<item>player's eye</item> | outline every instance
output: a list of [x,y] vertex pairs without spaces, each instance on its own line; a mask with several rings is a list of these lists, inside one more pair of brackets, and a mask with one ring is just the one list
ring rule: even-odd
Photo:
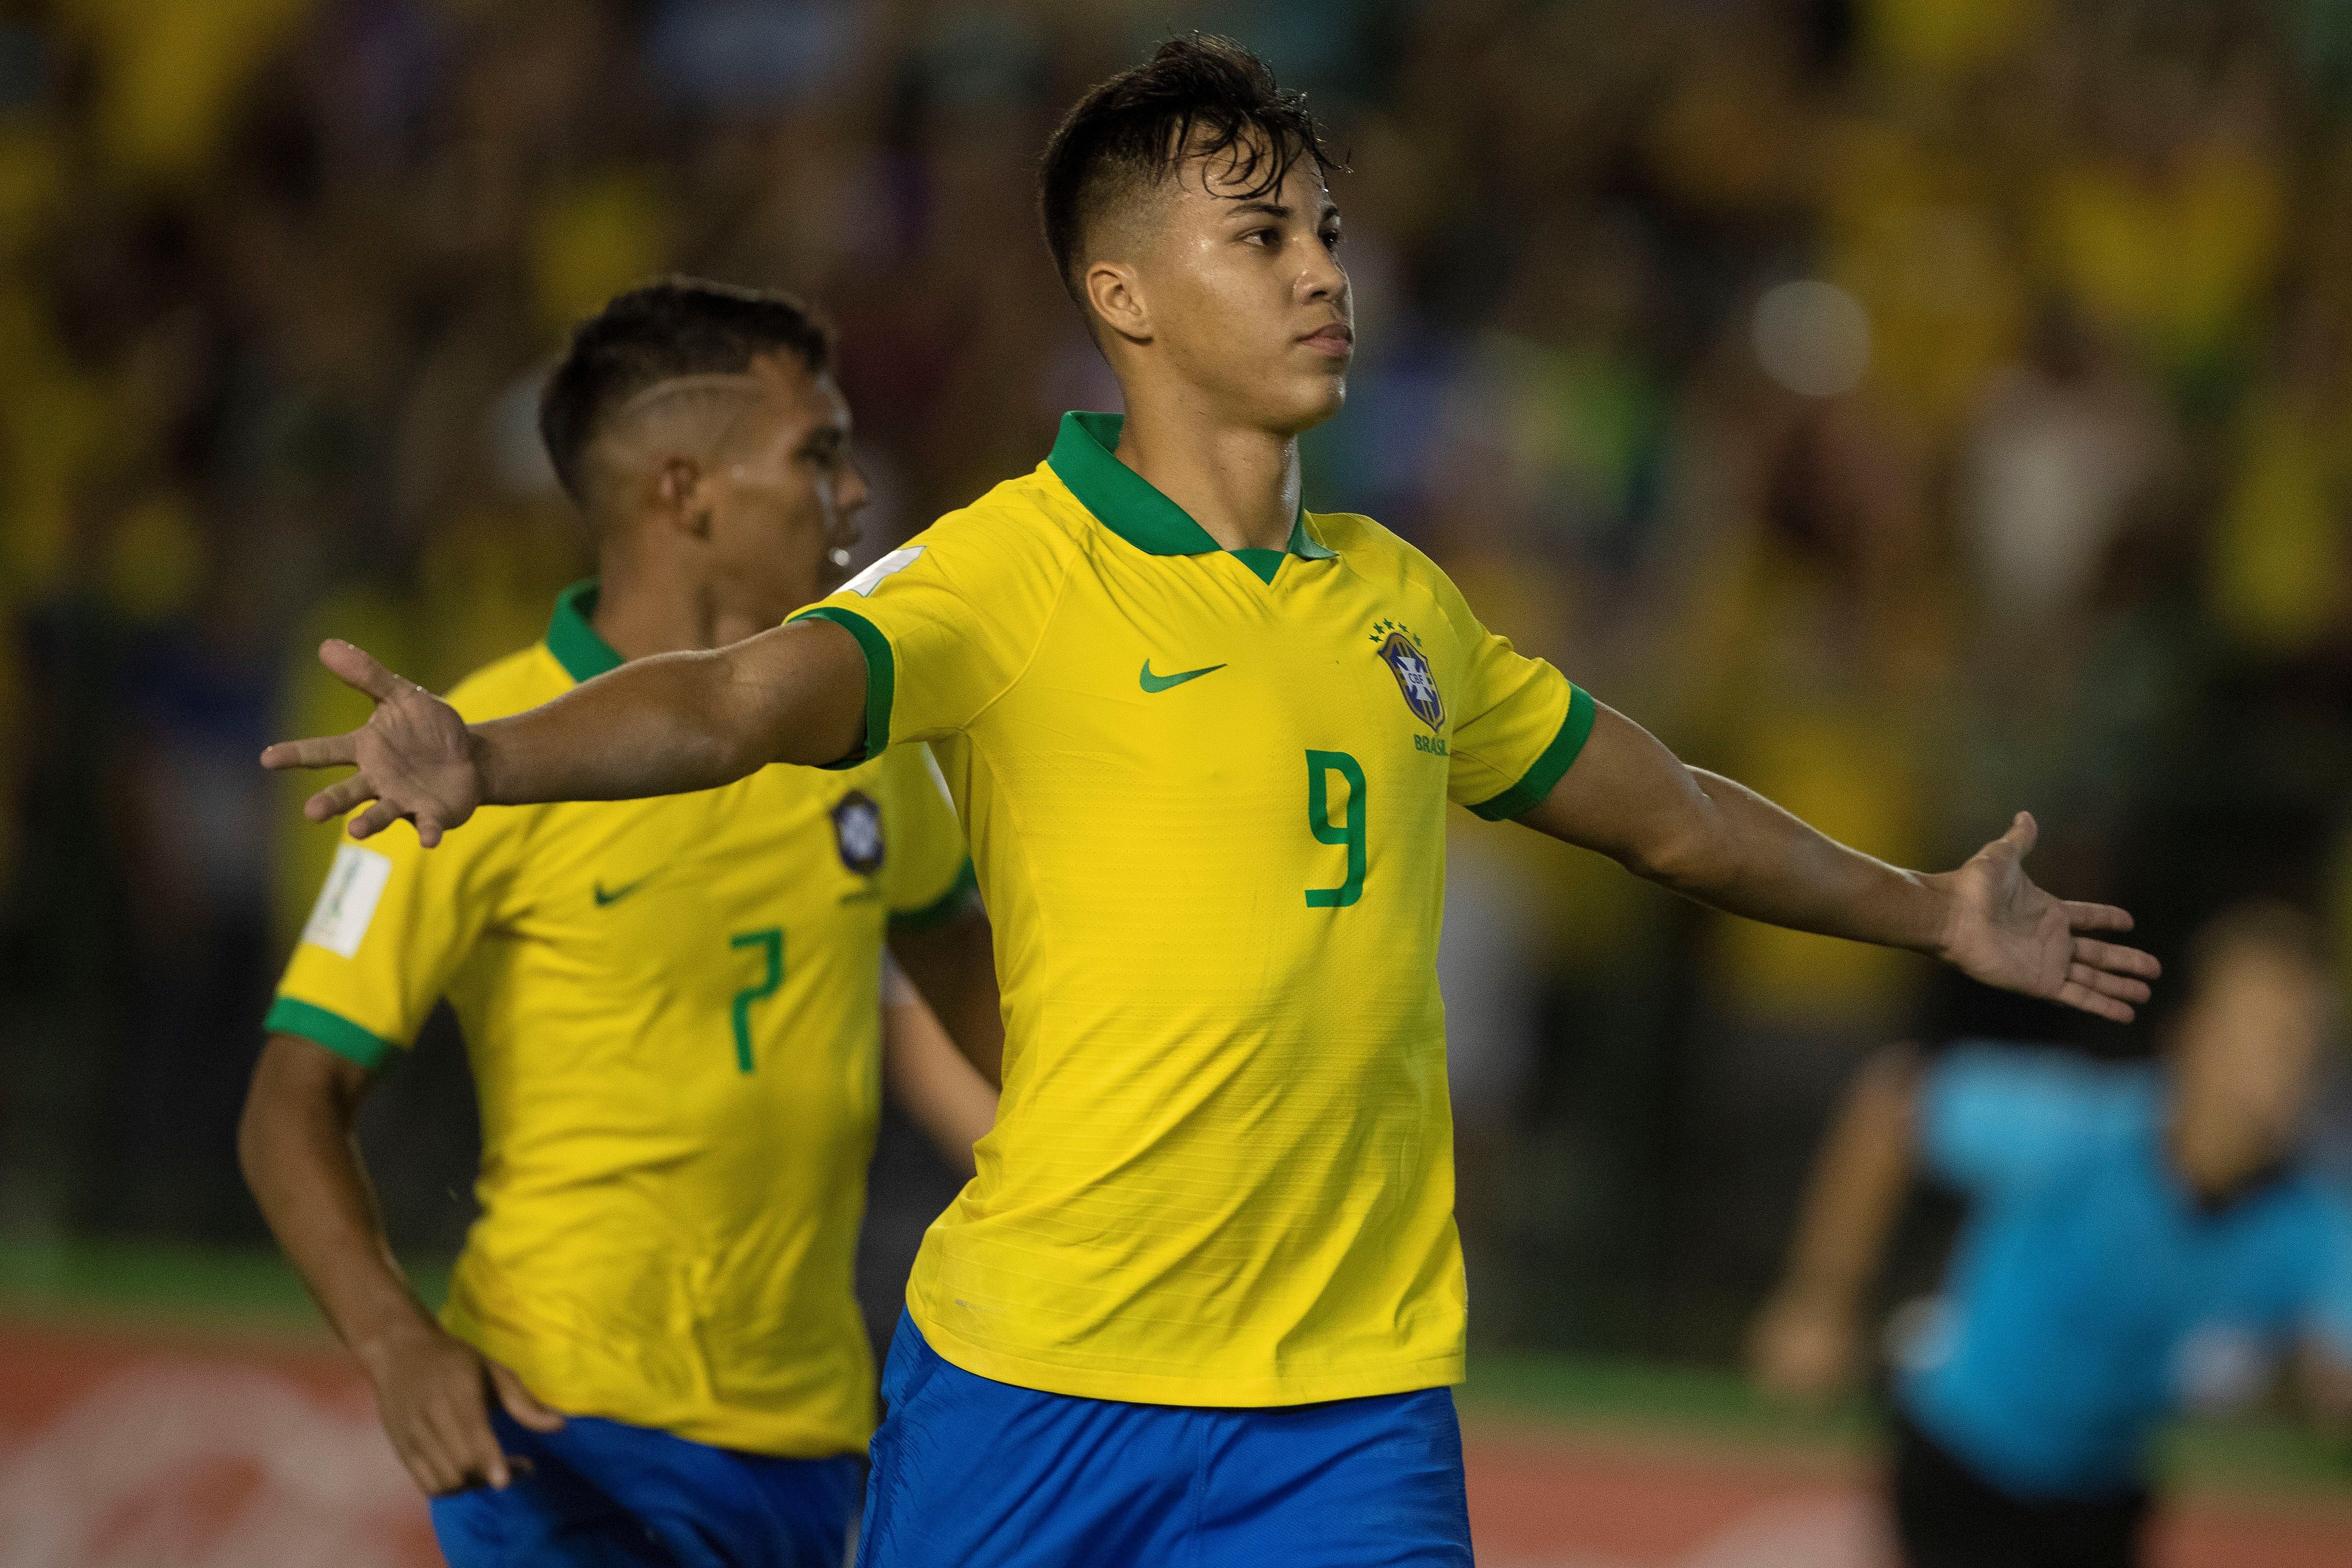
[[1263,226],[1248,230],[1243,237],[1245,242],[1269,248],[1278,246],[1280,238],[1279,230],[1271,226]]

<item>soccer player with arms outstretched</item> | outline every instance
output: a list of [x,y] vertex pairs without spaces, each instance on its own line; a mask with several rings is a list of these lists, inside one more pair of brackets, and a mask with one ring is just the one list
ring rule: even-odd
[[1046,462],[941,521],[791,623],[725,649],[642,661],[526,714],[476,726],[343,643],[321,658],[381,705],[362,731],[271,748],[269,766],[358,765],[307,807],[316,816],[356,807],[361,835],[408,818],[429,843],[483,805],[709,788],[776,760],[835,766],[918,738],[934,742],[964,817],[997,940],[1006,1025],[1003,1105],[971,1184],[927,1236],[888,1363],[861,1552],[871,1564],[1468,1563],[1459,1436],[1447,1387],[1463,1377],[1466,1292],[1451,1212],[1452,1154],[1435,956],[1448,801],[1587,847],[1716,908],[1787,925],[1937,954],[1979,979],[2122,1019],[2146,994],[2154,961],[2086,933],[2127,929],[2122,910],[2056,900],[2023,876],[2027,817],[1953,873],[1906,872],[1835,844],[1736,784],[1685,766],[1645,732],[1483,628],[1442,571],[1369,518],[1302,511],[1297,437],[1340,407],[1354,331],[1318,128],[1237,46],[1192,37],[1091,90],[1054,135],[1041,181],[1048,247],[1123,389],[1127,416],[1070,415]]
[[[871,1350],[853,1290],[854,1257],[882,1079],[966,1172],[996,1097],[901,978],[883,995],[885,934],[992,1071],[1002,1037],[984,922],[972,906],[961,828],[921,746],[905,746],[844,773],[764,767],[709,791],[633,802],[491,807],[429,854],[409,830],[344,843],[273,1006],[241,1133],[245,1170],[271,1226],[374,1386],[389,1437],[433,1503],[435,1530],[453,1568],[596,1563],[698,1568],[838,1568],[845,1553],[873,1415]],[[643,657],[736,641],[836,584],[866,498],[824,329],[790,299],[677,280],[630,291],[581,327],[544,395],[541,425],[556,470],[594,531],[601,575],[562,595],[543,640],[467,678],[447,710],[477,721],[523,710]],[[482,1105],[481,1205],[437,1324],[393,1266],[350,1131],[378,1065],[446,994],[459,1016]]]

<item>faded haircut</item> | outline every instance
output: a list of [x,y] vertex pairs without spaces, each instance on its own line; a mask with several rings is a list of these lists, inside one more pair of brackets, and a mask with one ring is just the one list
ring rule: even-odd
[[1300,93],[1282,91],[1266,64],[1231,39],[1196,33],[1161,43],[1149,60],[1097,84],[1073,107],[1050,139],[1041,161],[1039,195],[1045,240],[1058,274],[1074,301],[1085,304],[1079,272],[1089,231],[1111,211],[1158,192],[1193,160],[1215,161],[1238,200],[1260,200],[1279,188],[1299,159],[1311,158],[1319,172],[1344,171]]
[[575,328],[565,354],[541,390],[539,422],[541,437],[561,484],[574,501],[586,508],[583,456],[608,420],[633,399],[660,384],[686,376],[746,374],[756,359],[785,350],[796,354],[814,375],[832,368],[835,342],[830,326],[808,306],[791,295],[674,276],[624,292]]

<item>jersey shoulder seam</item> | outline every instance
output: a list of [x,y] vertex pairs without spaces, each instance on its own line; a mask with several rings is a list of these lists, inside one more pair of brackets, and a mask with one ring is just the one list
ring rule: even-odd
[[1040,531],[1049,536],[1046,549],[1055,559],[1060,572],[1043,614],[1038,617],[1036,637],[1021,662],[1001,688],[973,710],[965,725],[966,731],[1022,681],[1041,655],[1052,623],[1073,577],[1085,546],[1067,533],[1045,508],[1028,501],[1045,527]]
[[1347,520],[1357,538],[1349,542],[1354,549],[1334,549],[1334,554],[1359,578],[1369,576],[1357,552],[1379,552],[1394,563],[1396,574],[1411,591],[1452,625],[1453,619],[1432,579],[1449,581],[1441,568],[1423,552],[1369,514],[1341,510],[1308,513],[1314,519]]

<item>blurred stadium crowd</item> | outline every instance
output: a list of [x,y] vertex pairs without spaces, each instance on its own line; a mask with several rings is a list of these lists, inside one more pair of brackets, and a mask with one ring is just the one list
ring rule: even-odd
[[[1031,161],[1075,93],[1181,26],[1230,32],[1262,50],[1334,125],[1362,347],[1346,414],[1308,439],[1309,506],[1371,512],[1435,553],[1491,622],[1709,765],[1890,859],[1948,865],[2030,806],[2045,830],[2036,874],[2064,893],[2134,903],[2158,951],[2226,897],[2263,889],[2333,905],[2352,749],[2352,11],[2325,0],[1287,0],[1280,6],[709,0],[0,0],[0,1239],[90,1235],[258,1242],[229,1144],[264,998],[333,844],[253,762],[266,740],[357,720],[310,653],[330,628],[435,685],[532,638],[584,552],[535,444],[535,380],[569,323],[627,284],[671,268],[803,292],[836,319],[876,504],[866,553],[1041,458],[1060,410],[1114,399],[1035,237]],[[1903,958],[1699,915],[1592,858],[1463,817],[1445,962],[1463,1136],[1463,1215],[1485,1340],[1719,1355],[1770,1272],[1811,1137],[1861,1049],[1901,1035],[1994,1031],[2129,1053],[2158,1037],[1990,1005]],[[439,1039],[370,1109],[371,1153],[398,1237],[425,1255],[452,1249],[465,1220],[470,1111],[461,1058]],[[941,1197],[937,1174],[890,1142],[874,1203],[904,1248]]]

